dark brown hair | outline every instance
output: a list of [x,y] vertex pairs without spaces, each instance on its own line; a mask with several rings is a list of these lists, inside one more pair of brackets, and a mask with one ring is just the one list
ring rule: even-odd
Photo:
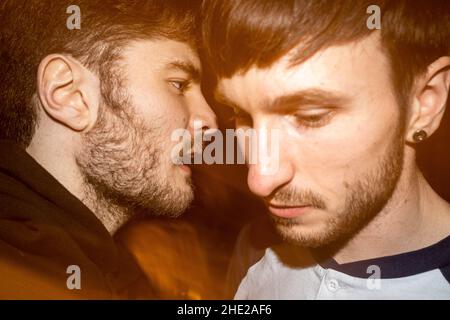
[[409,91],[416,76],[426,70],[427,66],[441,56],[450,55],[450,1],[446,0],[287,0],[280,1],[272,0],[204,0],[202,13],[203,19],[203,37],[205,54],[212,68],[219,78],[227,78],[239,72],[245,72],[253,65],[263,68],[269,66],[296,47],[300,48],[292,58],[292,65],[299,64],[320,50],[333,45],[342,44],[364,38],[373,32],[367,26],[367,19],[371,16],[367,12],[369,5],[378,5],[381,10],[381,34],[383,46],[391,64],[391,77],[400,105],[408,104]]
[[[112,80],[107,78],[121,49],[129,40],[167,38],[185,42],[196,48],[196,18],[199,2],[194,0],[39,0],[0,0],[0,138],[13,140],[26,147],[31,141],[36,124],[36,103],[33,98],[36,90],[36,75],[40,61],[46,56],[53,53],[68,54],[79,60],[81,63],[100,76],[100,80]],[[66,11],[70,5],[79,5],[81,13],[81,29],[69,30],[65,25],[70,15]]]

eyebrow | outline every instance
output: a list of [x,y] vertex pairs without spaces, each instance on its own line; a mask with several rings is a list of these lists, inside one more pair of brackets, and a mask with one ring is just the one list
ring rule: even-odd
[[193,63],[186,61],[173,61],[168,64],[168,69],[173,70],[178,70],[183,72],[189,75],[189,76],[194,83],[200,83],[201,77],[201,70],[195,66],[194,65]]
[[310,89],[301,90],[278,97],[267,103],[266,107],[270,109],[277,108],[290,108],[294,106],[303,105],[313,105],[332,106],[336,106],[344,104],[350,100],[350,99],[347,95],[340,92],[328,90],[324,90],[319,88],[308,88]]
[[[288,109],[295,106],[313,104],[317,104],[325,106],[335,106],[344,104],[350,100],[348,96],[342,93],[335,91],[324,90],[319,88],[310,88],[308,89],[300,90],[284,95],[280,96],[265,103],[264,107],[271,109],[279,108]],[[232,107],[239,109],[243,109],[241,107],[216,90],[214,96],[217,102]]]

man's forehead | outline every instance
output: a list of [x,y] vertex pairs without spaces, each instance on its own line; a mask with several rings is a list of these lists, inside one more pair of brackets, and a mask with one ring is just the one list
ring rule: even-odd
[[178,43],[180,46],[173,46],[169,51],[165,51],[166,55],[161,54],[161,60],[163,64],[166,69],[184,69],[185,71],[201,73],[202,69],[201,62],[196,51],[195,51],[187,44],[182,43]]
[[339,93],[356,91],[369,82],[385,82],[388,66],[387,59],[382,50],[378,41],[377,35],[354,42],[331,47],[320,51],[310,58],[296,65],[292,65],[292,51],[284,56],[267,68],[259,68],[255,66],[242,73],[237,73],[229,78],[219,78],[215,93],[216,98],[222,102],[230,102],[253,104],[261,104],[274,99],[279,95],[285,95],[305,90],[310,93],[319,92],[318,88],[328,92],[335,96]]
[[288,62],[280,61],[267,68],[261,68],[254,66],[244,72],[238,73],[229,78],[222,78],[218,80],[214,93],[216,100],[228,106],[238,107],[242,104],[249,105],[260,105],[267,104],[286,91],[286,87],[285,83],[288,83],[292,73],[286,71],[283,66]]
[[201,64],[197,53],[188,43],[167,39],[151,39],[147,40],[137,40],[130,42],[123,52],[125,59],[129,58],[132,59],[139,59],[140,61],[147,62],[152,65],[157,65],[159,69],[170,69],[170,68],[183,66],[192,70],[201,71]]

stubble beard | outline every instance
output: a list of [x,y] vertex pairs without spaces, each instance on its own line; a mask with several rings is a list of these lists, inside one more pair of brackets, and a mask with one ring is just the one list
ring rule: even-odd
[[156,216],[177,217],[185,211],[193,199],[193,186],[189,176],[179,185],[175,184],[168,171],[172,167],[163,164],[164,155],[161,130],[157,128],[149,128],[142,119],[133,114],[135,109],[131,104],[128,95],[123,93],[109,92],[107,101],[115,101],[113,106],[104,104],[100,108],[97,122],[94,128],[82,137],[83,143],[82,150],[76,155],[76,161],[84,180],[85,192],[84,201],[98,215],[102,215],[103,219],[115,223],[122,224],[134,216]]
[[[288,219],[272,216],[271,217],[278,232],[285,241],[302,247],[319,248],[338,243],[345,243],[372,221],[383,209],[391,198],[400,178],[403,168],[403,140],[401,136],[402,131],[400,127],[388,149],[375,168],[364,176],[348,186],[347,194],[344,205],[344,209],[334,213],[332,217],[320,231],[312,232],[305,226],[295,219]],[[316,210],[326,210],[326,204],[320,196],[310,191],[304,192],[297,192],[293,190],[286,190],[285,194],[275,195],[281,198],[288,199],[295,199],[300,203],[312,203]]]

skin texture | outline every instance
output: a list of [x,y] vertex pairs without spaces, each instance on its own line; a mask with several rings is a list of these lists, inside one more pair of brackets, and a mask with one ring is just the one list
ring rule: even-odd
[[280,133],[279,170],[274,174],[264,175],[261,164],[249,165],[248,182],[251,191],[265,200],[278,231],[287,240],[303,246],[331,248],[339,263],[414,250],[431,244],[447,236],[450,229],[450,206],[436,194],[422,177],[415,164],[415,154],[412,137],[416,130],[423,129],[430,135],[438,128],[448,94],[450,79],[448,68],[450,59],[446,56],[435,62],[417,82],[412,90],[410,106],[399,107],[389,75],[389,63],[382,50],[378,35],[376,33],[360,41],[322,50],[300,65],[290,66],[288,54],[266,69],[254,67],[226,79],[219,79],[216,95],[218,100],[235,109],[237,127],[271,130],[276,128]]
[[134,214],[144,214],[177,216],[187,208],[193,196],[189,170],[172,162],[170,153],[175,144],[170,137],[173,130],[181,128],[193,131],[193,121],[202,121],[205,127],[217,128],[215,116],[204,99],[200,86],[201,65],[196,53],[186,44],[169,40],[148,41],[142,40],[131,42],[121,53],[121,57],[106,79],[100,79],[71,57],[53,54],[42,61],[38,75],[39,98],[42,106],[38,128],[31,144],[27,151],[71,192],[85,203],[104,224],[112,234]]

